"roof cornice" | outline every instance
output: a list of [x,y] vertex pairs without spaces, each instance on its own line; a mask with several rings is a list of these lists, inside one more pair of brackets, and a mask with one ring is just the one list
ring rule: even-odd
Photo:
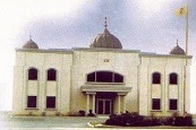
[[70,49],[20,49],[16,48],[15,50],[18,52],[29,52],[42,53],[68,53],[72,54],[74,52]]
[[[168,54],[163,54],[149,53],[140,53],[140,57],[164,57],[177,58],[186,58],[186,55],[182,55]],[[189,55],[188,58],[190,59],[194,56]]]

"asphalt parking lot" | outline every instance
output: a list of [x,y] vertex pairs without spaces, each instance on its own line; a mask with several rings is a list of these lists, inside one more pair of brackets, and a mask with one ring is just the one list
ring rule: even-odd
[[[41,130],[48,130],[73,129],[88,129],[86,130],[91,129],[89,130],[93,129],[87,125],[88,122],[92,122],[103,123],[109,118],[107,117],[75,117],[63,116],[59,117],[41,116],[13,116],[9,113],[6,113],[0,112],[0,129],[5,130],[30,130],[34,129]],[[196,126],[188,127],[182,127],[164,126],[160,126],[140,127],[129,127],[111,126],[105,126],[103,127],[98,129],[121,129],[125,130],[123,129],[196,129]],[[93,128],[96,129],[98,128]]]
[[13,116],[9,114],[4,113],[2,114],[1,112],[0,119],[0,128],[3,129],[52,129],[71,128],[91,128],[86,124],[89,122],[101,122],[99,123],[105,122],[106,118],[88,117],[67,117],[69,116],[59,117],[41,116]]

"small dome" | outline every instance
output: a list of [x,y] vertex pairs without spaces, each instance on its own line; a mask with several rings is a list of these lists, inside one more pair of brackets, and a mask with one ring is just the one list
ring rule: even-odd
[[23,45],[24,50],[25,49],[39,49],[38,45],[31,39],[28,41],[27,42],[25,45]]
[[170,52],[170,54],[181,55],[185,55],[185,51],[177,44]]
[[94,40],[92,44],[89,46],[92,48],[109,48],[118,49],[122,49],[122,47],[121,43],[118,38],[113,35],[109,32],[107,28],[105,28],[103,33],[98,35]]

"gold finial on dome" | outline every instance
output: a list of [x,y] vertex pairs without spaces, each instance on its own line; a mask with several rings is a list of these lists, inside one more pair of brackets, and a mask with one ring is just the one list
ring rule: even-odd
[[176,39],[176,45],[178,45],[178,39]]
[[107,27],[107,17],[105,17],[105,25],[104,25],[106,29]]

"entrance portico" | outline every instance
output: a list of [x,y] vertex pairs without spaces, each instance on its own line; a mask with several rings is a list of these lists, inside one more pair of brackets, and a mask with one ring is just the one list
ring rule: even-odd
[[92,110],[92,113],[101,114],[108,114],[125,112],[126,110],[126,104],[125,97],[127,94],[127,93],[131,91],[131,87],[127,87],[120,85],[86,85],[81,87],[83,92],[86,94],[86,111],[88,114],[89,110]]

